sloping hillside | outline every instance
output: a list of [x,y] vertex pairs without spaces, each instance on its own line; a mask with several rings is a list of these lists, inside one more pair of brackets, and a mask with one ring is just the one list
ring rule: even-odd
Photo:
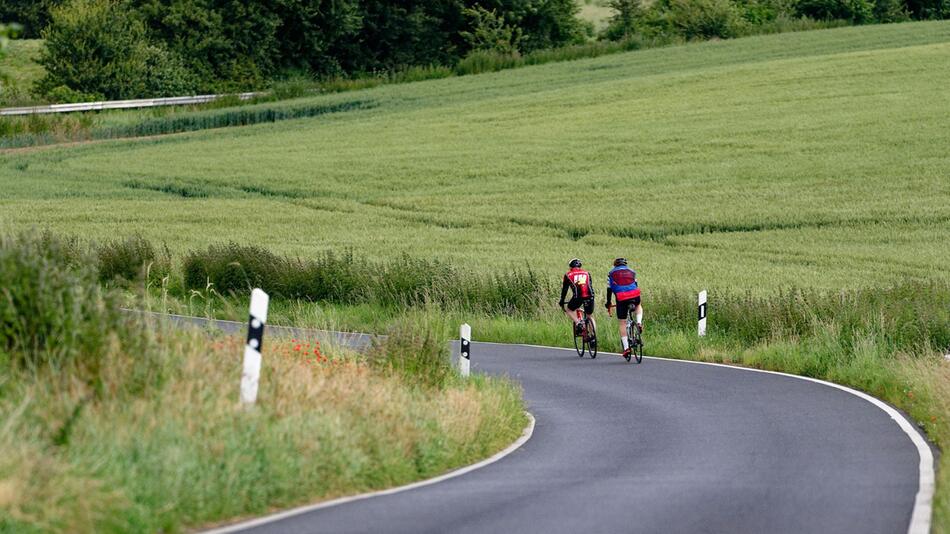
[[137,231],[176,250],[224,240],[263,244],[273,249],[305,256],[322,250],[350,248],[367,255],[436,257],[482,269],[527,263],[553,274],[573,255],[603,266],[616,255],[633,257],[651,286],[694,288],[705,286],[768,292],[789,286],[852,287],[904,277],[950,279],[950,202],[950,134],[946,112],[950,105],[950,22],[858,27],[695,44],[467,77],[392,86],[314,98],[313,102],[369,101],[372,108],[268,125],[210,131],[163,138],[9,153],[0,165],[0,220],[10,228],[37,225],[100,239]]

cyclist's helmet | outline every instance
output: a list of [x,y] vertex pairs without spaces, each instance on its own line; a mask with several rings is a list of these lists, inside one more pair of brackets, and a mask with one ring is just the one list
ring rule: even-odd
[[581,260],[577,258],[574,258],[570,260],[569,265],[570,268],[578,268],[582,266],[582,264]]
[[614,260],[613,264],[615,267],[618,266],[626,266],[627,262],[626,258],[620,257]]

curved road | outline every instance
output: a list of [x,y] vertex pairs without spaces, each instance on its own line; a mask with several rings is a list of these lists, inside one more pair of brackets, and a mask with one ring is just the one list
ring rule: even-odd
[[879,407],[839,389],[790,377],[668,360],[646,359],[640,365],[628,364],[615,355],[604,354],[592,361],[565,350],[474,343],[474,369],[520,380],[536,425],[532,438],[519,449],[499,461],[465,475],[425,487],[308,512],[245,530],[252,533],[385,532],[389,533],[494,532],[574,533],[579,532],[617,532],[907,533],[918,485],[919,454],[908,435]]

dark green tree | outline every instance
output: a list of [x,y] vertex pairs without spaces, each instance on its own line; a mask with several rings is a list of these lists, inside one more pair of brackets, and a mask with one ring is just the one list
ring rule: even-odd
[[602,38],[609,40],[617,41],[629,38],[641,32],[641,26],[645,11],[640,0],[611,0],[607,5],[616,12],[610,18],[607,25],[602,34]]
[[874,7],[871,1],[867,0],[798,0],[795,5],[797,14],[818,20],[845,20],[857,24],[872,22],[874,18]]
[[0,22],[19,23],[23,28],[21,37],[28,39],[34,39],[39,37],[43,29],[48,25],[51,9],[64,3],[66,0],[0,0]]

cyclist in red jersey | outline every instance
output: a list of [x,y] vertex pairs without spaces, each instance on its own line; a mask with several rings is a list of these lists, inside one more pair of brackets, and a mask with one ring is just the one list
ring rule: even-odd
[[[576,335],[580,335],[580,319],[575,312],[582,306],[593,324],[594,298],[594,293],[589,272],[582,269],[582,263],[579,259],[575,258],[569,261],[570,270],[564,275],[559,305],[568,317],[574,322]],[[565,298],[569,289],[573,292],[570,301],[565,302]]]
[[609,315],[611,307],[611,297],[616,295],[617,303],[617,315],[624,357],[628,356],[631,351],[626,331],[626,321],[631,310],[635,313],[637,327],[642,333],[642,325],[643,311],[641,303],[641,295],[636,276],[636,272],[628,267],[626,258],[618,258],[613,262],[614,267],[608,274],[608,286],[605,305]]

